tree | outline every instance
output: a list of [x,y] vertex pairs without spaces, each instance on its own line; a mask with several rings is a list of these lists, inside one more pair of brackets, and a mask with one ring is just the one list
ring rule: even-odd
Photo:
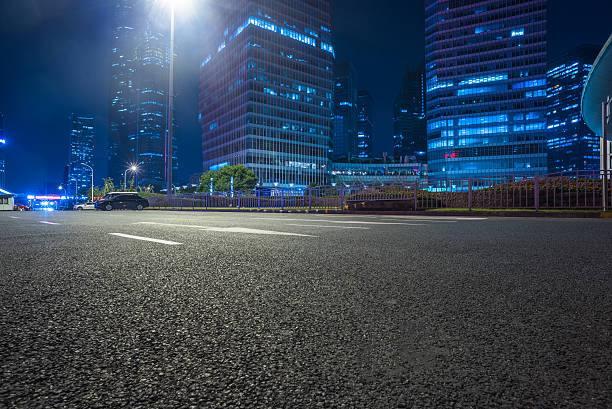
[[101,193],[102,196],[106,195],[108,193],[115,191],[115,187],[113,181],[111,177],[107,177],[109,178],[103,179],[104,184]]
[[211,178],[216,179],[215,174],[217,173],[213,171],[208,170],[210,171],[204,172],[200,178],[200,184],[197,190],[199,192],[209,192],[210,188],[210,182]]
[[241,165],[227,166],[220,169],[216,172],[215,185],[215,189],[221,191],[231,191],[231,177],[234,176],[234,181],[233,185],[235,191],[253,190],[257,182],[257,177],[253,171],[245,166],[240,164]]
[[257,182],[257,178],[254,172],[250,169],[243,165],[234,165],[232,166],[225,166],[217,171],[210,171],[206,172],[201,176],[198,191],[204,192],[208,192],[210,188],[210,181],[213,177],[213,187],[215,191],[231,191],[231,178],[234,177],[234,190],[237,191],[253,190]]

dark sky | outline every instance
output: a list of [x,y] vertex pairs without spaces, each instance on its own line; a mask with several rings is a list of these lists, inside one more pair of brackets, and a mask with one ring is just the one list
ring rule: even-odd
[[[111,10],[112,0],[0,0],[0,110],[6,117],[8,173],[7,188],[20,192],[52,190],[60,183],[68,155],[69,133],[69,113],[74,112],[95,114],[97,130],[96,181],[106,174],[107,113],[110,40],[112,27]],[[352,61],[358,73],[358,86],[370,90],[375,99],[375,152],[390,151],[392,130],[392,103],[401,81],[405,65],[416,66],[423,58],[423,2],[419,0],[331,0],[334,25],[337,58]],[[195,0],[195,9],[179,17],[177,35],[178,58],[177,65],[177,105],[180,170],[180,180],[184,181],[191,174],[201,171],[201,142],[197,116],[197,88],[206,32],[212,25],[219,5],[232,0]],[[610,20],[612,5],[608,0],[549,0],[549,54],[553,56],[582,43],[603,43],[612,31]]]

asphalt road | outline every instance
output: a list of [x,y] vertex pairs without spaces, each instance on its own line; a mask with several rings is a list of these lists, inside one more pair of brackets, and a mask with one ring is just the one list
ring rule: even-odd
[[99,408],[234,407],[306,408],[491,407],[612,408],[612,220],[536,219],[471,219],[382,216],[219,213],[126,212],[0,213],[0,408],[64,407]]

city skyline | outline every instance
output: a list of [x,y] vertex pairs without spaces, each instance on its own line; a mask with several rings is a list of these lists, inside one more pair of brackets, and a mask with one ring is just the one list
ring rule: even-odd
[[[99,61],[108,61],[110,11],[108,5],[91,2],[78,2],[69,9],[65,3],[54,5],[33,2],[32,4],[2,5],[2,15],[9,17],[17,14],[26,16],[20,24],[8,20],[3,28],[15,41],[2,43],[7,56],[23,60],[28,64],[19,74],[9,65],[2,67],[3,78],[18,78],[30,75],[24,89],[7,82],[0,104],[0,111],[5,112],[9,158],[8,186],[15,190],[42,189],[61,179],[62,165],[66,161],[67,129],[64,118],[72,111],[91,112],[105,119],[107,88],[105,84],[108,68]],[[400,85],[401,75],[406,64],[416,65],[422,57],[422,4],[403,5],[399,8],[390,2],[382,4],[364,1],[352,2],[332,1],[332,15],[337,58],[353,61],[360,79],[359,88],[368,88],[377,102],[374,116],[377,129],[374,149],[378,155],[384,150],[390,152],[392,123],[389,119],[393,96],[389,94]],[[202,171],[197,164],[202,162],[193,151],[200,143],[193,130],[198,128],[195,105],[197,96],[198,55],[185,55],[178,67],[177,113],[179,126],[178,137],[187,141],[178,151],[182,169],[180,180],[186,180],[190,173]],[[561,1],[551,5],[549,20],[549,55],[559,54],[567,48],[584,43],[602,43],[607,35],[596,3],[592,2],[571,16],[563,13],[566,2]],[[191,54],[201,54],[193,37],[194,25],[186,21],[177,36],[180,47],[196,50]],[[96,160],[97,175],[105,175],[104,153],[98,153]],[[106,124],[101,124],[97,133],[96,145],[105,144]],[[196,21],[210,22],[216,14],[196,11]],[[363,34],[351,28],[367,20],[374,27]],[[26,121],[25,105],[38,112],[37,121]],[[573,20],[578,20],[576,32],[567,33],[564,28]],[[401,24],[389,24],[393,19],[411,21],[407,29]],[[377,57],[385,63],[377,65],[368,53],[374,50]],[[92,92],[82,96],[75,92],[89,88]],[[24,172],[26,162],[32,165],[29,172]],[[68,47],[57,47],[65,38]],[[413,34],[396,35],[394,30],[401,32]],[[40,40],[42,31],[50,33]],[[91,79],[96,81],[95,88],[90,85]],[[59,101],[50,106],[47,101]],[[26,142],[30,137],[35,143]],[[28,50],[27,56],[21,49]],[[73,62],[67,66],[63,62]]]

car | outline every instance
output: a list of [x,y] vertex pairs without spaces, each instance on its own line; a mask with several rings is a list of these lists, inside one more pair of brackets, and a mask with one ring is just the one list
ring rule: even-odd
[[121,209],[142,210],[150,205],[147,200],[141,197],[137,193],[131,192],[110,192],[94,204],[96,209],[108,211]]
[[73,206],[73,210],[81,211],[84,210],[95,210],[95,203],[93,202],[85,202],[87,203],[77,204]]
[[28,206],[20,204],[15,204],[13,208],[14,211],[31,211],[31,208]]

